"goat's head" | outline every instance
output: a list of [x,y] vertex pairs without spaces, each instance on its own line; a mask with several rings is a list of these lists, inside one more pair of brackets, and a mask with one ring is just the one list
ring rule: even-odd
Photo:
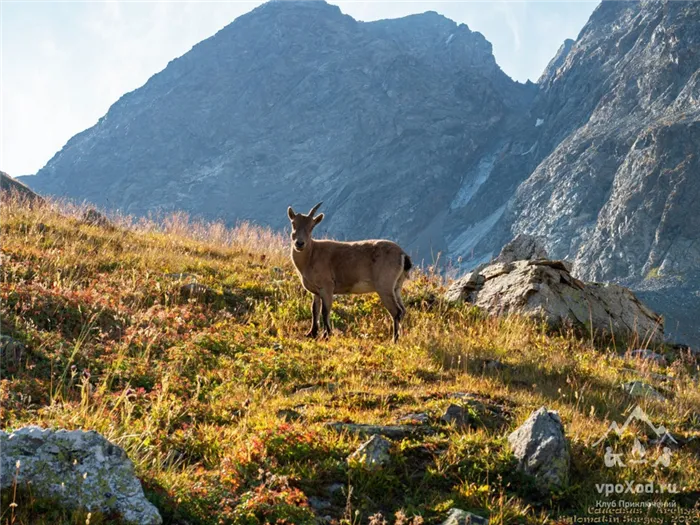
[[318,203],[306,215],[299,213],[295,213],[291,206],[288,209],[288,216],[290,220],[292,228],[291,238],[293,243],[294,250],[299,251],[303,251],[305,247],[309,245],[313,228],[324,219],[324,214],[320,214],[314,218],[314,214],[322,203]]

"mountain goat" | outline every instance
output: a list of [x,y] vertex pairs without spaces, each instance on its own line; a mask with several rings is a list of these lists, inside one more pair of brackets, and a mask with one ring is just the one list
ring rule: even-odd
[[307,337],[318,336],[318,317],[321,310],[324,328],[324,338],[331,335],[330,315],[334,294],[356,294],[376,292],[393,319],[393,341],[398,341],[401,321],[406,311],[401,296],[401,288],[412,266],[411,258],[395,243],[387,240],[369,240],[353,242],[344,242],[329,240],[316,240],[312,238],[312,229],[323,220],[324,215],[313,216],[322,203],[318,203],[307,215],[297,213],[289,206],[288,213],[292,228],[291,256],[304,288],[313,294],[312,313],[312,325]]

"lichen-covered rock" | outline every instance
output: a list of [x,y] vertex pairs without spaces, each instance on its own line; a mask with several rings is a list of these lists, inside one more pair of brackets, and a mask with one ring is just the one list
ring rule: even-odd
[[135,475],[133,465],[122,448],[113,444],[95,431],[42,429],[36,426],[28,426],[9,434],[0,430],[0,487],[4,489],[16,482],[19,489],[31,482],[32,494],[54,499],[68,508],[84,508],[91,512],[116,513],[127,523],[142,525],[158,525],[163,522],[157,508],[145,498],[140,482]]
[[622,385],[622,389],[630,395],[630,396],[638,398],[650,398],[659,401],[665,401],[664,396],[651,386],[641,381],[632,381]]
[[570,273],[571,266],[564,261],[537,259],[508,262],[497,262],[481,269],[479,278],[475,277],[473,272],[452,284],[444,298],[449,301],[467,301],[481,308],[490,315],[518,314],[541,319],[554,328],[572,326],[589,334],[591,329],[597,335],[614,335],[621,338],[645,340],[654,343],[663,341],[663,319],[644,305],[629,289],[613,284],[585,283],[573,277]]
[[477,515],[457,508],[453,508],[448,515],[447,519],[441,525],[488,525],[489,520]]
[[402,439],[414,435],[430,433],[433,431],[429,428],[416,425],[409,425],[405,424],[399,425],[383,425],[361,424],[338,422],[326,423],[327,428],[340,432],[347,432],[360,435],[367,436],[379,435],[388,437],[392,439]]
[[570,463],[570,452],[560,417],[556,411],[549,411],[544,406],[531,414],[521,426],[508,436],[508,441],[513,452],[518,461],[518,468],[522,471],[535,477],[540,488],[544,490],[565,487],[568,483]]
[[389,451],[391,446],[391,442],[379,435],[375,434],[369,440],[364,443],[352,454],[348,458],[348,463],[353,464],[358,464],[370,469],[375,469],[380,468],[390,462],[390,456]]
[[483,285],[485,281],[485,277],[476,271],[473,271],[454,281],[449,287],[445,295],[446,301],[455,302],[461,300],[469,302],[474,302],[475,294]]

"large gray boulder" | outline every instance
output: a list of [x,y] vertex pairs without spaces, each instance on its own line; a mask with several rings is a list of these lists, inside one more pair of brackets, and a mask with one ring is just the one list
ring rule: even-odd
[[571,265],[564,261],[556,261],[545,259],[535,259],[510,262],[496,262],[469,274],[452,283],[445,295],[445,299],[450,302],[465,301],[477,305],[491,315],[519,314],[543,320],[553,328],[572,326],[588,333],[592,329],[596,335],[614,335],[618,337],[660,344],[664,336],[664,323],[662,318],[648,308],[628,289],[619,285],[582,282],[571,275]]
[[135,476],[133,464],[122,449],[109,441],[95,431],[43,429],[37,426],[28,426],[9,434],[0,430],[0,488],[5,489],[12,486],[16,480],[19,490],[30,482],[33,494],[55,499],[68,508],[84,508],[91,512],[116,513],[127,523],[142,525],[158,525],[163,522],[156,507],[145,498],[140,482]]
[[544,406],[531,414],[521,426],[508,436],[508,440],[510,447],[518,461],[518,468],[536,479],[539,487],[544,490],[565,487],[568,483],[570,463],[570,453],[561,419],[556,411],[549,411]]
[[525,260],[546,259],[548,256],[543,241],[539,238],[535,236],[524,234],[518,234],[515,238],[505,245],[502,249],[499,255],[494,262],[509,263],[519,260]]

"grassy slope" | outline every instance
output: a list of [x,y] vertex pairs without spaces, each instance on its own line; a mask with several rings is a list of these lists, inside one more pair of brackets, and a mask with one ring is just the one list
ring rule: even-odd
[[[2,370],[2,427],[7,430],[29,424],[57,427],[95,429],[127,450],[148,493],[169,523],[313,523],[307,496],[329,499],[334,506],[324,512],[341,522],[364,523],[379,511],[393,524],[397,510],[437,524],[452,505],[490,516],[492,523],[545,523],[579,511],[598,498],[594,484],[632,479],[677,482],[680,502],[691,506],[700,489],[700,456],[690,446],[675,454],[670,470],[656,471],[647,465],[613,473],[603,466],[602,449],[589,446],[604,433],[611,420],[621,421],[636,402],[620,391],[619,383],[640,376],[659,386],[639,363],[631,365],[619,356],[627,349],[602,348],[568,334],[548,334],[539,326],[517,318],[483,319],[468,306],[450,306],[440,301],[441,283],[434,275],[415,272],[404,293],[409,312],[402,341],[391,345],[389,320],[374,295],[340,297],[333,311],[335,335],[330,341],[309,341],[302,337],[310,321],[309,302],[287,257],[286,241],[267,231],[244,227],[230,232],[219,225],[194,225],[181,216],[170,217],[161,228],[147,223],[111,230],[79,223],[77,211],[48,206],[36,209],[8,200],[2,205],[2,272],[0,294],[3,332],[24,341],[29,349],[18,363],[5,359]],[[451,401],[451,392],[472,392],[506,407],[512,417],[506,425],[463,430],[436,425],[436,435],[394,442],[391,466],[374,473],[347,464],[346,458],[363,439],[327,429],[328,421],[389,424],[408,413],[425,411],[438,418]],[[542,497],[516,470],[504,437],[541,405],[560,411],[572,448],[572,483],[569,489]],[[699,392],[688,373],[697,373],[696,364],[678,361],[663,372],[678,377],[662,386],[672,403],[642,402],[651,417],[684,437],[698,436]],[[31,523],[85,523],[86,515],[56,510],[20,488],[17,507],[8,508],[12,494],[3,494],[2,523]],[[217,293],[210,302],[182,298],[172,272],[188,272]],[[281,409],[295,409],[302,419],[287,421],[277,413]],[[508,367],[499,371],[484,366],[486,359],[498,359]],[[327,486],[342,483],[344,489],[328,497]],[[92,515],[92,524],[110,520]]]

